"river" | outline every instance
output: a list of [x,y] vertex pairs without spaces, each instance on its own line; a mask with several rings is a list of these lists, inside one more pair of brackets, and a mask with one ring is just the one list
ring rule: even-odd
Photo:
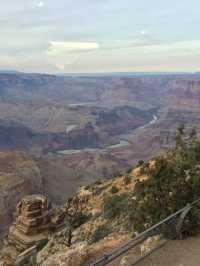
[[[134,134],[132,130],[130,133],[124,135],[124,134],[121,136],[120,141],[118,144],[108,146],[107,149],[112,149],[119,148],[127,146],[128,146],[132,143],[129,140],[129,136],[132,136]],[[156,115],[153,115],[153,117],[151,121],[146,124],[135,129],[134,132],[137,130],[137,131],[148,127],[149,126],[155,124],[157,122],[158,118]]]
[[[151,125],[155,124],[157,122],[158,118],[156,115],[153,115],[153,117],[151,121],[144,125],[137,128],[133,131],[129,132],[131,133],[121,135],[120,140],[120,142],[116,144],[107,146],[107,147],[102,150],[105,150],[115,149],[128,146],[132,143],[129,140],[130,137],[133,136],[134,132],[139,130],[144,129]],[[58,151],[58,154],[66,155],[70,155],[79,153],[83,151],[93,151],[97,149],[95,147],[94,149],[88,148],[89,149],[85,148],[87,149],[75,150],[66,150]]]

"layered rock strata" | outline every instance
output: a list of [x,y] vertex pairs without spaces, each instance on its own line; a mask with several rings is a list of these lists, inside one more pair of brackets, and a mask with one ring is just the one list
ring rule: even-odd
[[43,244],[47,242],[49,234],[52,230],[54,231],[60,228],[64,225],[65,215],[63,210],[58,208],[54,209],[52,208],[51,204],[45,196],[39,195],[32,195],[24,198],[22,200],[17,206],[16,216],[16,220],[10,228],[8,236],[5,241],[3,250],[2,255],[2,260],[4,263],[4,265],[23,265],[24,261],[29,260]]

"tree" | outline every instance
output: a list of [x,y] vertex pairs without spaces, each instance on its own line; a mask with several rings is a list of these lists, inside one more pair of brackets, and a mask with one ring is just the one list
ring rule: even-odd
[[177,129],[178,133],[183,136],[184,135],[185,125],[184,124],[180,124]]
[[182,124],[178,126],[176,136],[176,148],[182,148],[184,145],[184,139],[183,141],[184,136],[184,132],[185,126]]
[[[179,135],[181,139],[181,143],[165,155],[155,159],[155,165],[147,170],[145,169],[148,179],[136,184],[133,194],[132,212],[130,215],[130,222],[134,225],[134,229],[138,231],[144,231],[146,228],[155,224],[169,215],[182,208],[189,202],[193,201],[200,197],[200,140],[196,139],[192,142],[185,139],[182,137],[183,129],[179,130]],[[198,211],[194,216],[194,213],[190,215],[189,222],[192,227],[188,226],[188,231],[197,224],[198,221],[197,216]]]
[[68,230],[68,234],[67,245],[70,246],[71,246],[72,236],[72,232],[74,228],[78,227],[86,221],[88,217],[86,217],[88,216],[83,214],[83,209],[86,202],[86,201],[81,198],[80,199],[77,195],[76,197],[70,198],[67,202],[65,206],[65,210],[68,224],[69,229]]
[[197,136],[197,132],[195,127],[193,127],[189,135],[189,138],[193,140],[194,138],[195,140]]

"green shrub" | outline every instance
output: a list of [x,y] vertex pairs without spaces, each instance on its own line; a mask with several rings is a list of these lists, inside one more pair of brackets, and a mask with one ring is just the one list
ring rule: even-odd
[[139,167],[143,165],[144,165],[144,160],[139,160],[137,164],[137,167]]
[[[200,164],[200,140],[196,139],[187,141],[179,134],[175,148],[162,157],[158,157],[155,161],[155,167],[149,168],[146,172],[148,175],[148,179],[137,183],[133,194],[134,202],[133,200],[131,211],[129,218],[130,223],[134,225],[134,229],[140,232],[153,225],[185,206],[189,202],[191,202],[200,197],[200,171],[198,167]],[[193,231],[194,227],[197,226],[200,212],[194,214],[192,211],[188,218],[189,219],[185,225],[185,234],[188,234]],[[169,235],[169,228],[164,227],[163,231],[165,235]],[[183,134],[182,126],[179,131]]]
[[112,219],[119,216],[127,211],[128,203],[128,198],[127,194],[124,194],[120,195],[114,195],[109,197],[104,200],[104,217],[107,219]]
[[118,192],[119,190],[116,186],[112,186],[112,188],[110,190],[111,193],[114,194]]
[[95,230],[93,233],[92,238],[91,236],[91,241],[89,242],[93,243],[97,242],[102,239],[104,238],[111,233],[111,231],[109,227],[105,225],[102,225],[100,226],[96,229]]
[[91,215],[88,215],[80,211],[81,212],[76,213],[72,219],[71,223],[74,229],[75,228],[76,228],[88,221],[91,217]]

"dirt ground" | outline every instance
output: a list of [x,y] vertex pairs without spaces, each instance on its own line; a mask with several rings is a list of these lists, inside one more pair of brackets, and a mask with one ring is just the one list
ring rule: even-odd
[[[169,241],[162,247],[146,258],[141,262],[136,265],[141,266],[200,266],[200,233],[198,236],[189,238],[184,240],[179,240]],[[109,266],[131,266],[137,258],[139,258],[138,254],[140,253],[138,249],[131,251],[127,254],[121,257],[114,262],[110,263]]]
[[187,240],[173,241],[169,241],[166,245],[146,259],[142,262],[137,265],[142,266],[200,266],[200,234],[198,237],[194,237],[186,239]]

